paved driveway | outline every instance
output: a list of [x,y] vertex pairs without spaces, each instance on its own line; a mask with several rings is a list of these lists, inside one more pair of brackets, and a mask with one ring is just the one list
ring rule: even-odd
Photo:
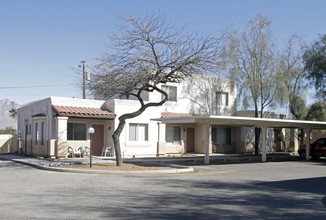
[[326,165],[325,161],[317,162],[307,162],[303,161],[216,165],[196,167],[201,171],[191,174],[149,175],[105,175],[61,173],[40,170],[8,161],[0,161],[0,219],[35,219],[39,218],[66,219],[203,219],[238,219],[244,218],[267,219],[326,219],[326,208],[321,201],[326,195]]

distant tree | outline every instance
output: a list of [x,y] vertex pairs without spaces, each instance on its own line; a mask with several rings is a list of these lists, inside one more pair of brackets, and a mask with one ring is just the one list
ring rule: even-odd
[[308,74],[308,78],[312,80],[316,89],[318,92],[319,97],[325,99],[326,91],[326,35],[322,35],[319,40],[314,42],[305,52],[303,57],[305,65],[305,69],[307,70]]
[[[326,121],[326,105],[323,101],[318,101],[310,106],[307,106],[306,103],[303,98],[299,96],[295,96],[297,100],[297,101],[294,102],[295,104],[293,109],[291,110],[295,113],[293,115],[295,119],[300,120],[320,121]],[[301,141],[301,145],[303,144],[304,136],[304,131],[305,130],[301,129],[300,130],[299,136]]]
[[9,116],[14,119],[17,119],[17,109],[13,108],[12,107],[9,111],[10,115]]
[[[255,113],[255,117],[263,117],[264,110],[267,106],[272,104],[276,95],[277,87],[278,83],[275,68],[275,56],[273,50],[274,44],[271,37],[270,29],[271,21],[259,13],[254,18],[250,20],[247,27],[242,32],[231,34],[230,39],[232,39],[230,44],[231,60],[232,70],[231,68],[231,73],[234,79],[238,80],[241,93],[240,95],[244,107],[253,106]],[[258,154],[260,130],[259,128],[255,128],[255,154]]]
[[[168,99],[168,93],[160,88],[159,84],[174,83],[180,83],[193,74],[205,74],[213,72],[219,64],[219,60],[223,53],[220,39],[208,37],[191,33],[185,34],[182,28],[175,28],[174,26],[166,24],[161,17],[157,16],[146,17],[137,19],[130,16],[124,17],[124,24],[114,36],[111,40],[113,47],[111,51],[98,59],[99,63],[94,69],[95,74],[92,79],[90,87],[94,93],[99,94],[104,97],[111,97],[115,95],[119,95],[123,97],[135,97],[141,105],[137,111],[124,114],[119,117],[119,123],[112,137],[114,144],[116,155],[116,162],[117,166],[121,166],[123,162],[121,156],[120,141],[119,137],[125,125],[127,119],[133,118],[139,116],[149,107],[162,106]],[[162,94],[163,99],[157,102],[145,102],[142,95],[147,92],[157,92]]]
[[12,127],[5,127],[4,129],[0,129],[0,134],[10,134],[15,135],[16,134],[16,130]]
[[[289,40],[287,46],[281,55],[280,59],[280,63],[278,71],[279,77],[283,79],[282,81],[283,85],[279,87],[278,99],[281,99],[281,103],[286,103],[293,118],[297,120],[313,120],[324,121],[326,116],[325,102],[318,101],[311,105],[312,106],[307,106],[306,102],[304,98],[306,89],[307,89],[305,80],[306,74],[303,61],[303,56],[306,46],[302,39],[297,36],[293,35]],[[300,137],[302,143],[304,132],[301,128],[300,133]]]
[[308,112],[307,117],[306,115],[306,120],[324,121],[326,121],[326,104],[324,102],[320,101],[318,101],[310,106]]

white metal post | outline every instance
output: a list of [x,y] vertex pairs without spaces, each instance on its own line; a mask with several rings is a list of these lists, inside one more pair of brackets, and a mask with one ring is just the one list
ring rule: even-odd
[[306,160],[310,160],[310,135],[311,129],[309,128],[310,129],[305,129],[306,137]]
[[208,165],[209,163],[209,150],[210,134],[210,125],[208,124],[206,124],[205,140],[205,164]]

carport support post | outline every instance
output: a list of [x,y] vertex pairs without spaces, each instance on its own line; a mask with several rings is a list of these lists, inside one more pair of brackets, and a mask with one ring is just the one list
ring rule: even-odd
[[306,160],[309,160],[310,158],[310,135],[311,129],[309,128],[307,129],[305,129],[306,137]]
[[266,162],[266,135],[267,127],[261,127],[262,135],[262,162]]
[[209,150],[210,134],[210,125],[208,124],[206,124],[205,144],[205,164],[208,165],[209,163]]

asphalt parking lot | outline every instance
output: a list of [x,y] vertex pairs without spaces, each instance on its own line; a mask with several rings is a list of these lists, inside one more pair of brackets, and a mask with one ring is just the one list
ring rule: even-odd
[[290,161],[259,163],[218,164],[206,166],[202,165],[196,166],[197,172],[185,174],[161,174],[157,175],[123,174],[109,175],[95,174],[62,173],[37,169],[11,161],[0,160],[0,196],[0,219],[125,219],[242,219],[246,218],[261,219],[326,219],[326,209],[322,201],[326,195],[326,183],[325,160],[313,161]]

